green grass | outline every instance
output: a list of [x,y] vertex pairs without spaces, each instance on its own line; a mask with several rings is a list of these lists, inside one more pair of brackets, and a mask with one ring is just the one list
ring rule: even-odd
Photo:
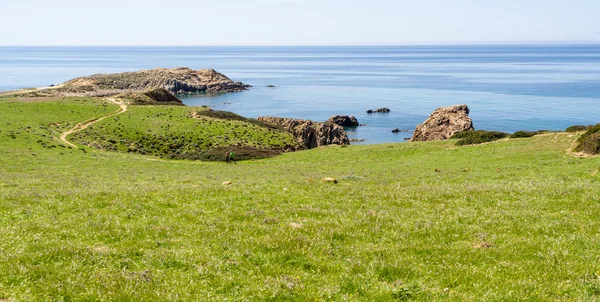
[[[17,301],[218,301],[227,300],[277,301],[281,300],[312,301],[478,300],[483,301],[592,301],[600,299],[600,260],[598,256],[600,220],[600,158],[572,158],[565,152],[578,136],[555,132],[517,140],[504,140],[481,145],[457,147],[450,141],[322,148],[229,165],[223,163],[163,160],[148,156],[88,149],[86,153],[72,149],[42,147],[36,140],[53,138],[21,135],[7,140],[3,135],[24,127],[84,121],[96,113],[114,112],[116,107],[89,106],[92,102],[11,103],[0,100],[0,245],[0,300]],[[322,177],[337,177],[339,184],[321,184]],[[222,181],[232,181],[232,186],[222,186]]]
[[[127,112],[104,120],[84,130],[73,135],[73,140],[83,145],[111,151],[135,153],[173,159],[187,159],[222,160],[227,149],[235,149],[237,159],[257,158],[278,155],[281,151],[298,145],[292,135],[281,130],[263,126],[245,119],[243,120],[218,116],[204,115],[206,109],[198,107],[166,106],[131,106]],[[198,119],[192,117],[193,111],[199,111],[201,115]]]

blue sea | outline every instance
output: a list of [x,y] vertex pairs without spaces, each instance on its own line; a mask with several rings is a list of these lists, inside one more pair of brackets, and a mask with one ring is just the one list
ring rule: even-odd
[[[355,115],[363,126],[348,130],[351,138],[364,139],[366,143],[403,142],[412,132],[391,133],[391,129],[412,130],[437,107],[467,103],[476,129],[512,132],[520,130],[562,130],[571,125],[600,123],[600,45],[490,45],[486,46],[373,46],[273,47],[0,47],[0,90],[36,87],[63,82],[72,78],[99,73],[112,73],[162,67],[186,66],[194,69],[213,68],[234,80],[253,85],[251,90],[239,93],[188,96],[182,99],[188,105],[208,105],[215,109],[231,111],[248,117],[269,116],[291,117],[323,121],[335,114]],[[382,107],[391,108],[391,113],[369,115],[364,111]]]

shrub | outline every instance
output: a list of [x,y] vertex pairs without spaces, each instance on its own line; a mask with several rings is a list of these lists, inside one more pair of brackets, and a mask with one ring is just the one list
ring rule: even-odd
[[450,139],[460,139],[468,137],[477,131],[462,131],[457,133],[455,133],[452,137],[451,135]]
[[600,124],[595,124],[597,125],[589,126],[588,125],[587,131],[577,140],[578,142],[582,142],[586,140],[589,136],[598,132],[600,132]]
[[477,144],[494,141],[504,138],[509,136],[510,134],[502,132],[490,131],[479,130],[475,131],[466,131],[455,134],[450,138],[454,139],[459,138],[456,144],[458,146]]
[[567,128],[566,128],[565,132],[576,132],[585,131],[593,127],[592,125],[588,126],[582,125],[573,125],[575,126],[571,126]]
[[536,135],[540,134],[540,131],[535,132],[525,131],[517,131],[510,136],[511,139],[518,138],[525,138],[532,137]]
[[600,133],[595,133],[590,135],[575,148],[575,151],[579,152],[583,152],[587,154],[599,154],[600,152]]
[[600,153],[600,124],[592,126],[588,126],[587,131],[579,137],[577,141],[580,143],[575,147],[574,152],[583,152],[589,154],[596,154]]

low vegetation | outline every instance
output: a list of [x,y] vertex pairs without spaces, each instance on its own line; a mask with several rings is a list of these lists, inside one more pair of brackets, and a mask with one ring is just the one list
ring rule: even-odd
[[454,134],[450,139],[459,139],[456,143],[457,146],[469,145],[478,144],[495,141],[500,139],[505,138],[510,136],[510,134],[502,132],[490,131],[478,130],[473,131],[464,131]]
[[566,129],[565,132],[577,132],[586,131],[593,127],[593,125],[589,126],[581,125],[573,125],[575,126],[571,126]]
[[[572,134],[554,133],[522,139],[457,148],[454,141],[425,142],[322,148],[285,154],[273,158],[243,161],[233,164],[178,160],[163,160],[139,154],[64,147],[52,137],[80,122],[118,110],[117,106],[88,99],[72,99],[23,102],[0,98],[0,267],[0,301],[214,301],[233,300],[268,301],[474,301],[594,301],[600,299],[599,219],[600,157],[574,158],[565,153],[575,138]],[[195,122],[218,131],[226,123],[244,123],[204,117],[200,120],[189,118],[185,107],[141,107],[96,125],[104,128],[91,130],[108,137],[113,130],[127,138],[125,130],[142,131],[138,124],[148,124],[156,135],[166,133],[167,116],[184,121],[177,125],[198,132]],[[336,177],[338,184],[320,182],[325,177]]]
[[582,152],[588,154],[600,154],[600,124],[595,125],[587,127],[587,131],[580,136],[577,141],[578,143],[574,150],[576,152]]
[[538,131],[534,132],[528,131],[518,131],[516,132],[515,132],[511,135],[510,136],[511,139],[520,138],[527,138],[532,137],[541,133],[543,133],[543,130],[542,132]]

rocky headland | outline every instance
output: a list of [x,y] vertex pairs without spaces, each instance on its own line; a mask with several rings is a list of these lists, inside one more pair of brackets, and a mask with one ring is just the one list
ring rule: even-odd
[[235,82],[213,69],[194,70],[184,67],[177,68],[161,68],[112,74],[100,74],[72,79],[54,87],[17,92],[18,95],[34,96],[74,96],[101,97],[114,96],[131,92],[144,92],[152,89],[161,88],[171,93],[176,94],[235,92],[246,90],[251,86],[239,82]]
[[453,135],[458,132],[474,130],[473,124],[471,119],[468,115],[469,113],[469,109],[467,105],[463,104],[446,107],[442,107],[435,110],[425,122],[417,126],[410,141],[428,141],[449,139]]
[[269,117],[259,117],[258,120],[269,124],[279,126],[293,135],[301,146],[306,149],[312,149],[322,146],[334,144],[341,145],[349,145],[350,141],[345,131],[342,126],[329,122],[317,122],[306,120],[289,118]]

